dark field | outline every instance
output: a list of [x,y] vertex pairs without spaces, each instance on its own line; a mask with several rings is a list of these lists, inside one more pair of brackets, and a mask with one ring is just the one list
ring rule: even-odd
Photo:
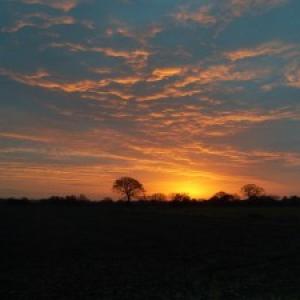
[[300,208],[269,207],[265,208],[243,207],[174,207],[100,206],[86,206],[1,205],[0,212],[1,268],[0,274],[1,286],[0,299],[98,299],[102,300],[171,299],[300,299]]

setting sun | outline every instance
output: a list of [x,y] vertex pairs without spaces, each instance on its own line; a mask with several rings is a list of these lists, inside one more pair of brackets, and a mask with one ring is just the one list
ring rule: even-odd
[[163,193],[167,195],[169,195],[173,193],[185,193],[189,195],[189,196],[193,198],[197,198],[206,197],[210,195],[211,193],[210,191],[202,186],[201,187],[201,183],[197,183],[192,181],[176,181],[172,182],[163,182],[160,184],[160,188]]

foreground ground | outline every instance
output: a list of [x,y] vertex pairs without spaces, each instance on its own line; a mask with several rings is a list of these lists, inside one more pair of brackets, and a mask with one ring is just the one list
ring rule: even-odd
[[68,207],[35,205],[21,206],[10,206],[2,205],[0,209],[0,280],[1,284],[0,299],[92,299],[107,300],[164,299],[168,300],[179,299],[190,300],[195,299],[300,299],[300,208],[241,208],[191,207],[186,208],[174,207],[128,207],[120,206],[84,207]]

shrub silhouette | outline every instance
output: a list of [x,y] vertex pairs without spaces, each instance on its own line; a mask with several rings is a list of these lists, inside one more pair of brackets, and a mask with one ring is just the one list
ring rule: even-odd
[[217,204],[227,204],[231,203],[235,201],[239,201],[241,199],[236,195],[234,195],[221,191],[217,193],[216,194],[208,200],[211,202]]
[[174,195],[173,193],[171,200],[174,202],[187,202],[191,201],[191,197],[188,194],[184,193],[175,193]]
[[149,198],[149,200],[153,201],[162,202],[166,201],[167,200],[167,196],[165,194],[161,193],[156,193],[152,194]]

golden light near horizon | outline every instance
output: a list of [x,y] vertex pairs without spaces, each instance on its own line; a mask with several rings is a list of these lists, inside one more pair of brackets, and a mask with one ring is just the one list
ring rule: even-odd
[[159,187],[161,192],[162,192],[167,195],[173,194],[176,193],[184,193],[189,195],[190,197],[195,198],[207,197],[211,195],[212,194],[212,190],[208,187],[201,185],[201,183],[192,181],[193,180],[187,180],[185,181],[179,181],[165,182],[161,183]]

